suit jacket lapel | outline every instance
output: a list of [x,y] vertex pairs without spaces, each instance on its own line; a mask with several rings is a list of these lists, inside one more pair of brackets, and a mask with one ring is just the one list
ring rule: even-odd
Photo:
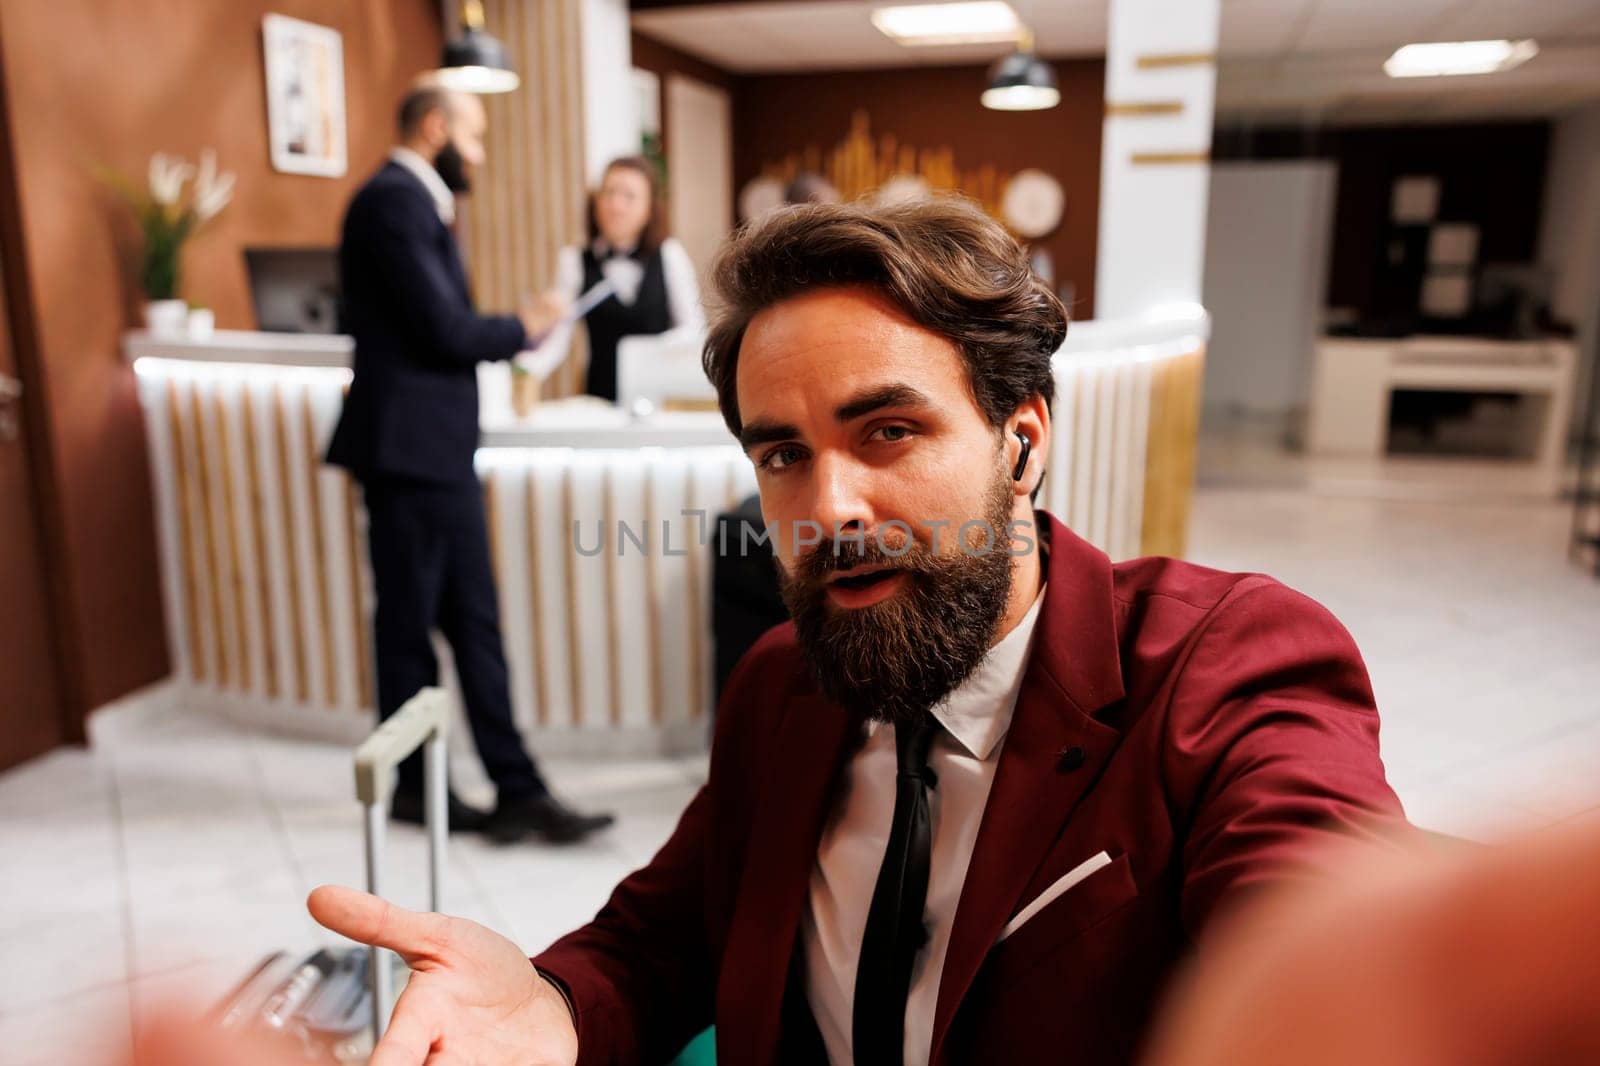
[[[975,845],[954,922],[937,997],[932,1044],[935,1058],[961,1001],[1007,920],[1027,901],[1021,898],[1075,808],[1118,741],[1120,733],[1092,716],[1123,698],[1110,560],[1043,512],[1038,513],[1040,525],[1049,529],[1048,589],[1034,635],[1034,644]],[[1081,747],[1084,758],[1062,760],[1064,752]]]
[[[468,303],[472,302],[471,288],[462,253],[455,229],[440,218],[437,207],[427,189],[409,169],[391,159],[384,166],[384,170],[402,178],[407,184],[415,189],[428,215],[439,226],[436,242],[461,295]],[[460,218],[459,209],[455,217]]]
[[820,836],[832,804],[839,771],[854,748],[859,725],[812,687],[791,700],[770,750],[775,756],[767,785],[759,797],[723,959],[717,1014],[718,1057],[740,1062],[768,1062],[776,1058],[781,1032],[784,994]]

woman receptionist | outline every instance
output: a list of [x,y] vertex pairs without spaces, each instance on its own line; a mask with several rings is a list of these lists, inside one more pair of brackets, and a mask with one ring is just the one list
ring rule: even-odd
[[[642,157],[622,157],[608,164],[598,189],[590,196],[588,212],[588,245],[563,248],[558,257],[556,287],[572,301],[604,279],[612,282],[617,292],[590,310],[585,318],[590,345],[585,392],[612,402],[618,401],[618,342],[632,335],[657,335],[681,330],[693,336],[704,330],[704,318],[693,264],[680,242],[666,235],[665,211],[653,165]],[[557,352],[564,351],[570,339],[569,326],[554,331],[542,348]]]

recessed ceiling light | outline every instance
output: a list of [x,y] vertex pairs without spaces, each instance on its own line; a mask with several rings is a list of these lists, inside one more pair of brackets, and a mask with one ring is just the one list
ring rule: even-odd
[[968,0],[968,2],[920,4],[878,8],[872,11],[871,20],[876,28],[902,45],[921,46],[1001,42],[1015,41],[1022,31],[1022,24],[1009,4],[998,0]]
[[1528,61],[1538,53],[1538,45],[1532,40],[1487,40],[1480,41],[1423,43],[1406,45],[1395,51],[1384,64],[1385,73],[1394,78],[1483,74],[1509,70]]

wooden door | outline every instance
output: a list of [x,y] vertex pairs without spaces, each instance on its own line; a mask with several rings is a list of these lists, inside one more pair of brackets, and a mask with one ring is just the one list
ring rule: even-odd
[[[8,326],[9,313],[0,313],[0,601],[0,735],[0,770],[61,744],[66,739],[64,710],[57,671],[37,498],[31,476],[20,373]],[[0,273],[0,311],[9,312],[4,276]]]

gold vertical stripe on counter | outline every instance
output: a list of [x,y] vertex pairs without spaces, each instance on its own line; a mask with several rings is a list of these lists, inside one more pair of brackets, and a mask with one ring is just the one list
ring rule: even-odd
[[536,722],[542,727],[549,724],[549,698],[547,672],[543,638],[541,607],[543,600],[537,518],[536,483],[536,467],[530,466],[526,474],[525,489],[525,549],[527,553],[528,585],[530,604],[530,628],[534,668],[533,686]]
[[1156,364],[1152,381],[1143,504],[1144,514],[1140,548],[1141,554],[1182,557],[1185,549],[1187,523],[1194,486],[1201,385],[1205,354],[1203,349]]
[[229,427],[230,418],[220,384],[213,393],[213,403],[218,432],[219,464],[221,470],[229,580],[233,604],[231,623],[239,658],[238,689],[248,692],[253,686],[253,667],[248,638],[246,587],[243,570],[239,509],[234,486],[233,449]]
[[361,552],[360,538],[357,531],[358,519],[358,506],[354,479],[345,476],[344,483],[346,543],[348,560],[350,602],[354,648],[356,655],[359,705],[365,709],[375,709],[371,632],[371,628],[367,623],[363,600]]
[[270,554],[265,525],[265,500],[259,468],[259,451],[256,435],[256,422],[249,387],[247,383],[241,387],[240,403],[250,512],[251,532],[257,563],[256,568],[259,622],[262,634],[264,682],[267,699],[276,700],[281,694],[281,690],[276,641],[276,615],[271,591]]
[[195,544],[193,472],[189,469],[180,399],[175,379],[168,379],[166,399],[176,492],[176,504],[183,569],[183,599],[180,621],[180,632],[187,648],[191,674],[194,680],[203,681],[210,675],[202,637],[198,587],[199,575]]
[[[711,515],[707,513],[702,515],[699,525],[689,536],[687,608],[691,647],[690,681],[691,695],[691,719],[697,720],[706,714],[705,633],[706,620],[703,606],[704,592],[702,585],[702,557],[711,553],[708,543],[714,543],[716,534]],[[692,466],[688,472],[687,510],[696,511],[694,476]]]
[[608,720],[613,727],[621,725],[621,703],[622,699],[620,629],[617,600],[619,582],[616,570],[618,563],[617,544],[611,543],[615,532],[615,511],[612,498],[613,485],[610,462],[603,462],[601,468],[602,519],[603,523],[599,543],[604,565],[604,593],[607,639]]
[[568,638],[570,695],[572,702],[569,715],[572,726],[582,726],[583,708],[583,687],[579,649],[580,641],[576,568],[581,557],[577,553],[572,519],[575,512],[571,466],[563,466],[561,490],[562,502],[562,535],[566,550],[565,587],[566,626]]
[[[661,633],[661,601],[658,557],[665,545],[665,527],[658,525],[655,490],[660,464],[647,459],[644,478],[645,557],[647,592],[645,599],[646,622],[650,665],[650,716],[653,723],[660,726],[664,718],[664,699],[665,685]],[[662,537],[659,543],[653,543],[652,538],[658,534]]]
[[300,561],[298,557],[293,486],[295,481],[290,455],[284,390],[273,387],[273,432],[277,466],[277,478],[280,495],[280,523],[288,591],[289,623],[297,701],[307,704],[310,700],[309,666],[303,624],[303,605],[300,581]]
[[210,481],[211,464],[204,426],[204,413],[199,388],[191,386],[190,395],[196,453],[196,471],[206,538],[206,566],[210,596],[210,622],[212,626],[217,657],[216,681],[221,688],[233,685],[233,674],[226,634],[221,595],[221,569],[218,544],[219,532]]
[[311,389],[309,385],[302,392],[302,428],[305,452],[311,532],[311,548],[315,571],[313,582],[317,612],[317,627],[314,634],[315,643],[321,648],[324,676],[324,697],[329,707],[337,706],[337,670],[331,619],[332,611],[327,556],[324,544],[324,515],[319,483],[320,459]]

